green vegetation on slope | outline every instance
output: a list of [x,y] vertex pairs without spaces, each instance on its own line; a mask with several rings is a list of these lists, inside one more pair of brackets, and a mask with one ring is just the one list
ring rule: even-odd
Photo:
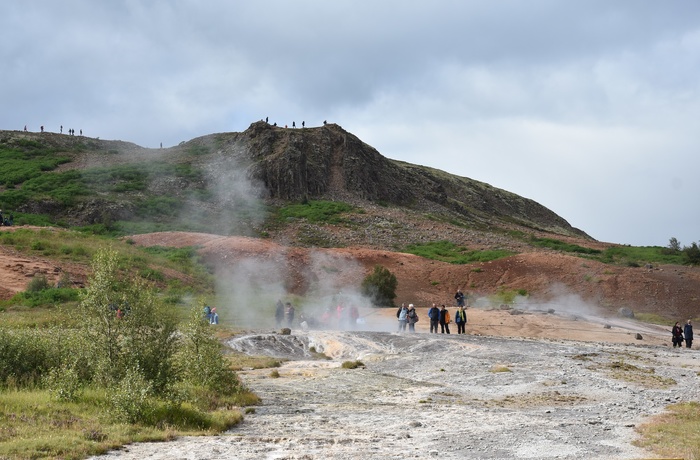
[[402,251],[430,259],[456,264],[465,264],[477,262],[485,262],[510,256],[515,253],[505,250],[483,250],[485,251],[472,250],[456,245],[449,241],[443,240],[434,242],[411,244]]
[[297,219],[305,219],[312,223],[325,223],[334,224],[343,223],[342,214],[353,211],[354,208],[349,204],[335,201],[313,200],[298,204],[292,204],[281,207],[278,211],[278,215],[284,219],[296,218]]

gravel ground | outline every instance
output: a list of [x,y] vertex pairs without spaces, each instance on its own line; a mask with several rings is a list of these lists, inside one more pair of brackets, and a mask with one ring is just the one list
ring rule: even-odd
[[[397,459],[420,458],[466,459],[634,459],[654,457],[648,452],[632,446],[636,426],[671,403],[700,400],[698,380],[699,363],[697,351],[657,346],[432,334],[401,334],[381,332],[328,332],[313,331],[286,336],[262,332],[232,339],[230,347],[256,355],[265,354],[291,359],[278,369],[280,378],[272,378],[270,369],[241,371],[238,375],[262,397],[262,405],[230,432],[214,437],[184,437],[168,443],[138,443],[97,458],[146,459]],[[366,367],[343,369],[342,362],[360,360]],[[332,359],[319,359],[309,349],[325,354]]]

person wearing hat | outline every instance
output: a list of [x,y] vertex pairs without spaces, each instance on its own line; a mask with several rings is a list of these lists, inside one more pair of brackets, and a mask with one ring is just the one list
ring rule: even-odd
[[219,320],[218,319],[218,315],[216,312],[216,307],[212,307],[214,308],[211,308],[210,319],[210,324],[214,325],[218,324]]
[[407,320],[409,328],[409,332],[415,332],[415,323],[418,322],[419,318],[413,304],[409,304],[409,306],[407,316]]

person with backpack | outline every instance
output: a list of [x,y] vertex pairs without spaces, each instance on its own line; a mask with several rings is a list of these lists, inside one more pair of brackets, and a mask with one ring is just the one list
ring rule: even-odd
[[211,321],[211,308],[209,305],[205,305],[204,310],[204,317],[208,323],[209,322]]
[[433,303],[431,308],[428,311],[428,316],[430,320],[430,333],[438,333],[438,328],[440,316],[440,311],[437,307],[435,303]]
[[407,319],[409,330],[409,332],[415,332],[415,325],[419,320],[417,313],[413,304],[409,304],[408,312],[407,315]]
[[397,312],[398,326],[398,332],[401,332],[406,330],[407,319],[408,312],[408,308],[404,305],[406,304],[402,304],[399,308]]
[[445,333],[450,334],[449,325],[451,321],[450,314],[445,305],[443,304],[441,307],[440,313],[439,322],[441,326],[441,333]]
[[467,317],[466,312],[463,305],[459,307],[455,315],[455,322],[457,325],[458,330],[458,334],[466,334],[466,329]]
[[466,305],[465,304],[465,297],[461,290],[459,289],[458,289],[454,296],[455,299],[458,307]]

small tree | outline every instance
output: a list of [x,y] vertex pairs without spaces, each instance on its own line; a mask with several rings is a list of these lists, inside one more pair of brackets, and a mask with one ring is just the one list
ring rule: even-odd
[[129,369],[137,369],[156,391],[162,391],[175,380],[173,365],[176,341],[176,319],[144,281],[137,278],[121,280],[119,274],[117,253],[112,250],[101,250],[95,255],[92,266],[93,271],[76,312],[80,316],[76,319],[81,326],[81,332],[75,358],[89,368],[92,379],[106,385],[112,385],[122,380]]
[[684,247],[683,249],[684,259],[684,263],[691,265],[696,265],[700,264],[700,247],[698,247],[697,243],[693,242],[689,247]]
[[365,296],[369,297],[375,306],[382,306],[395,307],[394,300],[397,297],[395,292],[398,284],[396,276],[383,266],[379,265],[374,267],[373,272],[366,276],[362,283],[362,291]]
[[191,309],[188,320],[181,329],[181,343],[177,357],[177,361],[180,369],[179,373],[186,382],[214,390],[226,394],[233,394],[240,386],[237,376],[230,368],[225,358],[221,352],[221,345],[213,333],[213,329],[203,314],[205,302],[201,300],[196,306]]
[[668,247],[671,251],[676,252],[676,253],[681,251],[681,245],[679,241],[674,237],[670,238]]

